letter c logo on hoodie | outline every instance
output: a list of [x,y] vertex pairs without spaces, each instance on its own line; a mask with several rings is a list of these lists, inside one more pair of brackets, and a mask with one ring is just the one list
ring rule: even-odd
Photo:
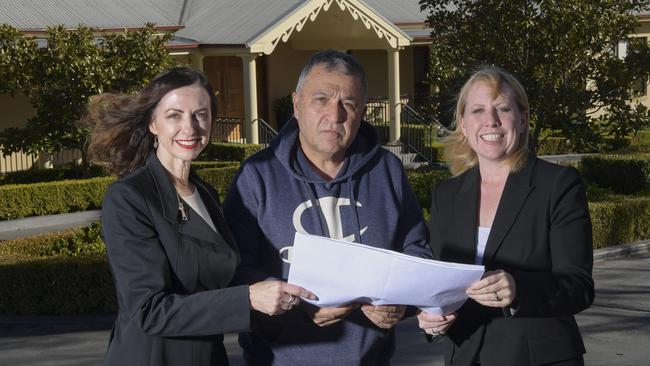
[[[350,200],[346,198],[331,197],[323,197],[318,199],[320,207],[322,211],[332,239],[344,240],[354,242],[356,236],[353,234],[343,237],[343,228],[339,206],[350,206]],[[295,231],[305,234],[309,234],[301,224],[301,218],[304,212],[312,207],[312,202],[309,200],[298,205],[294,211],[293,216],[293,223]],[[292,246],[285,246],[278,251],[283,262],[287,263],[291,263],[291,252]],[[360,234],[364,234],[368,227],[366,226],[360,230]],[[361,203],[357,201],[356,203],[357,207],[363,207]]]

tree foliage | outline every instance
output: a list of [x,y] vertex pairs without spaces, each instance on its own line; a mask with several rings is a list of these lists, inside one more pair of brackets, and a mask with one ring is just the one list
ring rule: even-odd
[[45,36],[40,40],[25,36],[11,26],[3,25],[0,29],[0,92],[22,94],[28,97],[36,112],[35,116],[29,119],[24,128],[9,128],[0,132],[0,143],[4,154],[22,150],[30,153],[59,151],[65,149],[83,149],[87,133],[77,122],[85,111],[89,98],[93,95],[109,91],[116,92],[131,92],[140,88],[156,74],[172,63],[164,44],[170,37],[157,35],[152,24],[139,31],[126,31],[98,36],[95,30],[82,26],[75,30],[69,30],[61,26],[48,28]]
[[[634,84],[647,80],[650,72],[650,49],[647,42],[635,42],[630,38],[638,24],[638,14],[648,6],[649,1],[621,0],[531,0],[512,1],[490,0],[420,0],[422,11],[428,12],[428,22],[432,30],[432,50],[430,79],[440,92],[434,96],[434,109],[441,120],[450,122],[454,96],[471,71],[482,65],[492,65],[504,68],[517,76],[527,90],[531,106],[532,143],[536,146],[547,136],[560,134],[568,139],[574,147],[583,151],[598,149],[605,135],[620,138],[636,131],[650,123],[650,115],[647,108],[633,98]],[[627,57],[616,55],[616,44],[622,41],[628,44]]]

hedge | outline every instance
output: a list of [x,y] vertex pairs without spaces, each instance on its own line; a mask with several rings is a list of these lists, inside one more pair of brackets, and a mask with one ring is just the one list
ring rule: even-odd
[[410,170],[406,172],[408,180],[416,196],[421,207],[427,212],[431,204],[431,192],[433,187],[446,178],[450,177],[450,174],[448,170],[435,170],[427,172],[421,172]]
[[635,135],[631,136],[631,146],[641,146],[650,147],[650,130],[645,130],[641,131],[638,131]]
[[[5,242],[0,246],[0,295],[0,313],[10,315],[63,315],[112,312],[117,310],[114,285],[104,253],[103,245],[98,244],[98,226],[94,224],[91,228],[72,230],[63,233],[44,235]],[[650,237],[650,197],[608,197],[608,202],[591,202],[589,208],[593,224],[594,248],[598,248],[632,242]],[[434,180],[438,178],[438,173],[430,175],[409,175],[415,179],[413,187],[422,187],[428,179]]]
[[15,184],[26,184],[65,180],[98,177],[108,175],[101,166],[91,165],[87,170],[83,169],[79,166],[72,166],[63,168],[43,169],[30,169],[22,171],[13,172],[2,174],[0,177],[0,185]]
[[99,237],[99,226],[95,224],[87,228],[72,230],[3,242],[0,246],[0,285],[0,313],[8,315],[65,315],[91,313],[113,312],[117,310],[116,299],[113,281],[105,255],[105,248]]
[[93,256],[105,254],[105,248],[100,236],[100,228],[99,223],[95,223],[90,226],[78,229],[72,229],[61,232],[45,234],[12,240],[5,241],[0,244],[0,262],[27,259],[47,257],[64,256],[76,257],[77,256]]
[[617,197],[609,197],[607,202],[590,202],[589,205],[593,228],[593,240],[594,248],[602,248],[615,245],[623,244],[650,238],[650,197],[629,197],[625,198]]
[[628,154],[624,155],[597,155],[587,156],[583,158],[580,164],[580,169],[583,179],[589,184],[595,184],[601,187],[611,189],[614,193],[629,194],[644,191],[650,189],[650,154]]
[[0,220],[6,220],[32,216],[37,216],[87,210],[101,207],[104,193],[114,178],[110,177],[97,178],[29,184],[10,185],[0,186],[0,202],[4,203],[0,207]]
[[[75,180],[109,176],[102,167],[92,165],[87,171],[78,166],[67,168],[41,169],[30,169],[22,171],[7,173],[0,175],[0,185],[21,184],[28,184],[67,180]],[[192,166],[198,170],[208,168],[215,168],[233,166],[239,166],[241,161],[226,161],[220,160],[218,161],[196,161],[192,162]]]
[[[4,202],[0,207],[0,220],[8,220],[32,216],[36,216],[65,213],[100,208],[107,188],[114,181],[114,177],[101,177],[97,178],[29,184],[11,185],[0,186],[0,202]],[[213,168],[197,169],[197,173],[205,180],[216,188],[222,196],[226,193],[233,178],[239,168],[238,163],[228,162],[224,168]]]
[[198,171],[199,170],[211,168],[237,167],[241,166],[239,161],[192,161],[192,167]]
[[[560,155],[576,153],[584,153],[597,152],[595,151],[576,151],[568,138],[562,137],[548,137],[541,142],[537,149],[537,155]],[[628,147],[631,142],[631,138],[627,137],[622,139],[616,139],[609,137],[604,137],[603,142],[602,151],[608,152],[617,151]]]
[[221,199],[223,199],[227,193],[227,192],[234,177],[239,170],[239,166],[228,166],[221,168],[213,168],[197,170],[197,174],[205,181],[209,184],[213,186],[219,193]]
[[115,292],[112,277],[105,256],[81,256],[75,257],[57,256],[50,257],[27,259],[0,264],[0,299],[0,313],[7,315],[71,315],[75,314],[115,312],[117,308]]
[[236,161],[241,162],[250,156],[264,148],[264,145],[232,143],[227,143],[213,143],[206,147],[202,153],[199,156],[198,160],[213,161]]

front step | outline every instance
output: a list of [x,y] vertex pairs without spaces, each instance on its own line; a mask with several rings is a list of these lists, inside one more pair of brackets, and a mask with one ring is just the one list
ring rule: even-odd
[[383,145],[382,147],[397,156],[401,160],[403,165],[405,169],[416,169],[422,166],[428,165],[428,163],[417,154],[411,152],[408,146],[401,144],[398,145],[395,144],[391,145]]

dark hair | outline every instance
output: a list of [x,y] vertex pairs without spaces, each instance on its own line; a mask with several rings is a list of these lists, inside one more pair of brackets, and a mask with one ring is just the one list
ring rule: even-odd
[[213,122],[216,114],[216,98],[212,88],[207,79],[199,70],[183,67],[175,67],[162,72],[155,76],[141,91],[134,95],[130,95],[107,93],[92,97],[88,108],[88,112],[81,122],[91,128],[90,142],[88,148],[88,154],[91,162],[104,166],[109,173],[122,177],[145,164],[148,154],[153,150],[154,136],[149,130],[149,126],[153,113],[159,102],[170,91],[186,86],[197,85],[206,90],[210,98],[210,107],[211,117]]
[[358,77],[362,84],[364,95],[366,98],[368,93],[367,80],[364,69],[356,58],[349,54],[331,49],[327,49],[318,52],[312,55],[301,71],[296,87],[296,92],[299,93],[304,83],[307,76],[316,65],[323,65],[328,72],[335,71],[343,72],[344,74]]

